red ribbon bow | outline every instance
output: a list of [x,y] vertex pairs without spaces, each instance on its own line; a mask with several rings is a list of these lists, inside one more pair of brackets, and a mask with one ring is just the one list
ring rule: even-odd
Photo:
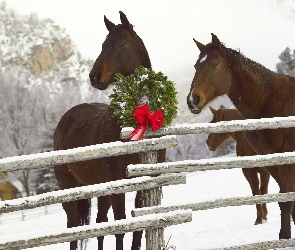
[[140,140],[143,136],[149,124],[151,125],[152,131],[154,131],[158,129],[162,126],[164,122],[163,118],[163,114],[162,110],[154,111],[156,112],[151,113],[147,104],[143,105],[135,108],[133,115],[133,117],[139,124],[129,136],[130,138],[131,136],[131,140]]

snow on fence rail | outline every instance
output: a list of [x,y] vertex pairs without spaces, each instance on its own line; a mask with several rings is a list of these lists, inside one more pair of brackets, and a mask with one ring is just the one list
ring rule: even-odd
[[[220,122],[214,123],[183,124],[161,129],[146,136],[166,136],[155,139],[146,139],[136,142],[130,142],[124,143],[118,142],[98,145],[70,150],[57,151],[26,156],[11,157],[0,160],[0,172],[30,169],[43,166],[55,165],[98,158],[113,155],[117,155],[144,152],[150,152],[166,147],[177,146],[176,137],[167,135],[178,135],[202,133],[227,132],[249,130],[270,129],[295,127],[295,117],[279,117],[275,118],[270,118]],[[161,214],[146,215],[126,220],[122,220],[113,222],[117,231],[110,231],[108,226],[101,224],[97,224],[93,226],[85,226],[78,228],[73,228],[57,233],[60,237],[56,238],[48,235],[32,238],[26,240],[8,241],[0,244],[0,249],[22,249],[32,246],[51,244],[61,242],[107,235],[154,228],[162,228],[169,225],[174,225],[169,223],[173,221],[171,214],[185,218],[174,224],[191,221],[191,212],[185,211],[171,211],[165,214]],[[278,154],[262,156],[259,160],[249,157],[240,157],[228,159],[215,159],[195,161],[188,161],[173,163],[166,163],[156,164],[142,164],[130,166],[128,168],[129,175],[145,174],[157,175],[163,172],[160,168],[173,172],[181,172],[227,168],[234,168],[233,164],[239,163],[241,167],[250,167],[270,165],[289,164],[295,162],[293,153]],[[250,248],[241,247],[225,248],[228,249],[266,249],[265,244],[270,244],[274,247],[287,246],[293,246],[294,242],[291,240],[284,242],[282,240],[262,243],[252,244]],[[22,205],[24,209],[28,203],[33,207],[37,206],[33,198],[32,200],[15,200],[10,204],[0,203],[2,212],[8,211],[8,206],[14,211],[14,204],[19,210]],[[263,196],[264,197],[248,197],[248,204],[267,202],[267,198],[272,198]],[[285,197],[281,197],[280,195],[293,195],[290,199],[294,200],[294,193],[290,194],[281,194],[277,196],[271,201],[284,201]],[[217,207],[216,200],[210,204],[203,204],[203,209]],[[141,221],[145,221],[148,225],[140,227],[135,227],[135,221]],[[155,180],[157,177],[139,177],[134,180],[142,180],[147,181],[147,178]],[[130,129],[124,129],[122,135],[123,138],[130,134]],[[244,196],[237,199],[241,204],[245,204]],[[202,207],[199,203],[189,207],[194,209]],[[145,172],[147,167],[149,169],[153,168],[157,169],[150,173]],[[99,192],[93,190],[91,196],[97,196]],[[52,198],[48,197],[41,202],[48,202]],[[225,204],[232,206],[228,198]],[[85,198],[85,196],[79,196],[75,199]],[[132,168],[136,169],[137,173],[134,174]],[[225,206],[220,202],[219,206]],[[240,203],[235,200],[234,204]],[[54,240],[47,240],[52,237]],[[227,163],[232,161],[232,165]],[[60,198],[61,202],[65,198]],[[212,166],[217,165],[217,168]]]
[[[260,167],[295,163],[295,152],[279,153],[266,155],[239,157],[232,157],[228,158],[191,161],[174,162],[154,164],[147,164],[129,165],[127,168],[127,176],[157,175],[163,173],[174,173],[223,169]],[[224,121],[216,123],[188,124],[177,125],[159,130],[153,134],[162,135],[175,134],[179,135],[203,133],[229,132],[251,130],[273,129],[295,127],[295,116],[291,117],[282,117],[258,119],[242,120]],[[194,210],[209,209],[220,207],[246,205],[270,202],[275,202],[294,201],[295,193],[285,193],[283,194],[264,195],[252,197],[239,197],[228,199],[222,199],[211,202],[196,203],[192,203],[180,205],[161,206],[138,209],[132,211],[133,216],[139,216],[145,214],[154,213],[179,209],[190,209]],[[218,248],[223,250],[244,249],[267,249],[281,247],[291,247],[295,245],[295,239],[279,240],[256,243],[245,245],[226,248]],[[122,139],[126,136],[130,129],[126,128],[121,135]],[[146,137],[153,136],[150,133]]]
[[[215,123],[206,123],[184,124],[180,124],[173,126],[165,127],[153,132],[149,132],[145,134],[145,137],[149,137],[169,135],[185,135],[189,134],[212,133],[217,133],[241,131],[270,129],[285,128],[295,127],[295,116],[290,116],[288,117],[277,117],[271,118],[251,119],[241,120],[223,121]],[[123,128],[121,135],[121,139],[126,139],[129,135],[133,128]]]
[[[157,155],[156,150],[164,148],[176,146],[177,144],[176,136],[164,136],[160,138],[149,139],[133,142],[117,142],[101,144],[86,147],[28,155],[13,157],[8,157],[0,160],[0,172],[14,171],[61,164],[82,161],[104,157],[115,156],[125,154],[138,153],[142,156],[143,162],[154,162],[149,160],[154,158],[149,156]],[[86,186],[78,188],[53,192],[32,197],[28,197],[7,201],[1,203],[1,212],[17,211],[17,210],[41,206],[58,202],[89,198],[95,196],[108,195],[114,193],[120,193],[127,191],[133,191],[147,189],[156,190],[162,185],[168,185],[171,183],[182,183],[186,180],[184,175],[167,175],[154,178],[152,177],[144,177],[143,179],[121,180],[118,182],[127,186],[132,186],[132,188],[125,188],[122,186],[114,184],[112,187],[104,186],[109,184],[102,184],[103,191],[99,185],[95,187],[91,186]],[[23,249],[27,247],[26,242],[20,241],[20,247],[15,247],[4,245],[2,249]],[[36,239],[36,243],[31,244],[43,244],[48,236],[41,236],[42,239]],[[163,231],[163,229],[156,229],[154,230],[148,230],[147,233],[154,234],[158,230]],[[148,244],[157,246],[157,240]],[[141,181],[140,186],[135,184],[137,180]],[[115,231],[113,234],[121,233],[126,231]],[[169,225],[169,223],[162,223],[163,227]],[[144,229],[152,229],[151,224]],[[92,236],[84,235],[84,238],[89,238]],[[145,199],[151,200],[148,194]],[[141,228],[137,228],[132,231],[142,230]],[[158,237],[159,242],[164,240]],[[127,227],[129,225],[124,225],[123,229]],[[151,185],[144,185],[145,182],[149,184]],[[69,195],[74,195],[69,199]],[[62,238],[65,234],[61,233]],[[81,226],[79,229],[84,230]],[[156,247],[150,249],[158,249]],[[98,187],[99,190],[94,189]]]
[[0,159],[0,172],[4,172],[22,170],[27,170],[36,168],[41,167],[53,165],[57,165],[94,159],[100,158],[108,156],[115,156],[119,155],[136,153],[176,146],[177,144],[176,136],[168,136],[152,139],[145,139],[140,141],[132,142],[113,142],[71,149],[55,151],[48,152],[28,155],[17,156]]
[[169,211],[173,211],[182,209],[186,210],[188,209],[194,211],[213,209],[218,208],[232,206],[250,205],[257,204],[265,203],[278,202],[295,201],[295,192],[290,192],[288,193],[280,193],[261,195],[241,197],[226,198],[222,199],[217,199],[212,201],[198,202],[192,202],[180,204],[178,202],[177,204],[161,205],[152,207],[148,207],[138,208],[131,211],[132,216],[136,217],[156,213],[164,213]]
[[185,174],[169,174],[156,177],[149,177],[147,176],[130,179],[125,179],[104,183],[68,189],[50,192],[34,196],[31,196],[12,200],[2,201],[0,203],[0,213],[4,213],[16,211],[24,209],[29,209],[56,203],[67,202],[75,200],[92,198],[93,197],[107,196],[108,195],[136,191],[170,185],[180,184],[184,184],[186,182],[186,178]]
[[97,237],[109,235],[120,234],[129,232],[145,230],[157,228],[161,228],[169,226],[192,221],[192,211],[175,211],[163,214],[158,214],[142,216],[138,218],[125,219],[112,222],[101,223],[97,224],[65,229],[61,231],[56,232],[52,232],[46,235],[34,236],[35,237],[28,236],[23,239],[20,239],[16,241],[11,241],[7,240],[0,243],[0,249],[24,249],[34,247],[71,241],[76,240],[81,240],[87,238]]
[[149,176],[157,175],[165,173],[171,173],[190,172],[212,170],[228,169],[237,168],[249,168],[269,166],[289,164],[295,164],[295,152],[286,152],[284,153],[277,153],[265,155],[246,156],[240,157],[230,157],[216,158],[196,160],[188,160],[176,162],[170,162],[154,164],[145,164],[129,165],[127,168],[127,177],[150,175]]
[[208,249],[209,250],[266,250],[280,248],[294,247],[295,243],[295,239],[290,239],[288,240],[281,240],[267,241],[258,243],[248,244],[237,246],[224,248],[220,248]]

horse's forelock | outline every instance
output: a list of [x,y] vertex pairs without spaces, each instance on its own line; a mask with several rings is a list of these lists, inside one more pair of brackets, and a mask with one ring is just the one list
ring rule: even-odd
[[125,30],[126,31],[133,37],[137,47],[138,47],[139,53],[141,57],[142,65],[143,66],[146,68],[151,68],[151,64],[149,56],[146,48],[142,40],[133,29],[133,25],[131,24],[127,27],[122,24],[118,24],[113,28],[115,29],[110,30],[105,40],[110,37],[114,34],[116,34],[120,33],[121,30]]

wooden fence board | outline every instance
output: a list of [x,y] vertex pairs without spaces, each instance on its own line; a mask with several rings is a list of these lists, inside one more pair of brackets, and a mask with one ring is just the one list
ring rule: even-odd
[[157,175],[165,173],[171,173],[190,172],[212,170],[226,169],[241,168],[249,168],[269,166],[289,164],[295,164],[295,152],[286,152],[284,153],[279,153],[264,155],[247,156],[239,157],[232,157],[216,158],[196,160],[188,160],[176,162],[170,162],[154,164],[143,164],[129,165],[127,168],[127,177],[140,176],[150,176]]
[[155,213],[163,213],[168,211],[172,211],[182,209],[189,209],[193,211],[205,210],[218,208],[232,206],[236,206],[249,205],[267,203],[275,202],[279,202],[294,201],[295,199],[295,192],[290,192],[288,193],[280,193],[261,195],[241,197],[237,197],[221,199],[217,199],[212,201],[198,202],[191,202],[179,204],[162,205],[151,207],[147,207],[135,209],[132,211],[132,215],[136,217],[139,216]]
[[[185,135],[189,134],[212,133],[219,133],[240,131],[253,130],[273,129],[295,127],[295,116],[291,116],[287,117],[279,117],[269,118],[253,119],[241,120],[223,121],[215,123],[205,123],[183,124],[179,124],[172,126],[161,128],[159,130],[151,132],[147,132],[145,135],[146,138],[151,137],[167,135]],[[133,128],[123,128],[121,134],[121,138],[127,138]]]
[[119,220],[112,222],[100,223],[92,225],[83,226],[72,228],[65,229],[61,231],[45,234],[47,235],[33,236],[27,236],[15,241],[8,241],[0,243],[0,249],[23,249],[59,243],[85,239],[95,237],[118,234],[121,234],[129,232],[145,230],[152,228],[160,228],[178,224],[192,221],[192,211],[176,211],[163,214],[149,215],[136,218],[127,219],[123,220]]
[[74,200],[85,199],[101,196],[106,196],[111,194],[115,194],[141,190],[153,188],[168,185],[172,185],[176,184],[185,183],[187,177],[183,174],[169,174],[156,177],[142,177],[130,179],[126,179],[93,185],[86,186],[62,190],[50,192],[38,195],[21,198],[13,200],[1,201],[0,204],[0,213],[10,212],[15,211],[43,206],[56,203],[66,202]]
[[176,136],[163,136],[163,137],[152,139],[146,139],[138,141],[126,142],[115,142],[100,144],[89,146],[65,150],[54,151],[42,153],[27,155],[17,156],[0,159],[0,172],[4,172],[20,170],[25,170],[48,166],[58,165],[66,163],[76,162],[100,158],[108,156],[112,156],[135,153],[143,152],[149,150],[156,150],[176,146],[177,144]]
[[248,244],[237,246],[222,248],[206,249],[202,249],[205,250],[265,250],[281,248],[294,247],[295,245],[295,239],[289,239],[287,240],[278,240],[262,242],[256,243]]

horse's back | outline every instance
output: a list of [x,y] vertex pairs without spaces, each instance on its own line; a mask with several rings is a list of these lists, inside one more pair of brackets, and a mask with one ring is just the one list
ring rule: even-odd
[[[62,117],[56,129],[54,137],[54,150],[62,150],[111,142],[120,141],[121,128],[118,124],[116,119],[112,117],[113,110],[109,105],[98,103],[93,103],[89,104],[85,103],[76,106],[67,111]],[[117,156],[107,157],[81,162],[67,164],[68,169],[79,182],[85,185],[104,182],[126,178],[126,167],[130,164],[139,164],[139,154],[128,154]],[[158,151],[158,161],[161,162],[165,161],[165,149]]]
[[[112,118],[112,110],[109,105],[98,103],[84,103],[73,107],[64,114],[57,125],[54,136],[54,150],[63,150],[111,142],[120,140],[120,133],[121,129],[116,119]],[[85,185],[106,182],[112,179],[108,174],[109,170],[108,166],[113,167],[119,174],[121,180],[125,174],[126,160],[122,159],[118,161],[119,163],[114,162],[114,157],[107,157],[88,161],[66,164],[66,166],[73,176],[81,183]]]
[[95,144],[103,143],[120,140],[120,127],[117,123],[116,119],[112,118],[112,110],[108,105],[101,103],[84,103],[73,107],[64,114],[60,120],[56,128],[54,136],[54,150],[61,150],[92,145]]

